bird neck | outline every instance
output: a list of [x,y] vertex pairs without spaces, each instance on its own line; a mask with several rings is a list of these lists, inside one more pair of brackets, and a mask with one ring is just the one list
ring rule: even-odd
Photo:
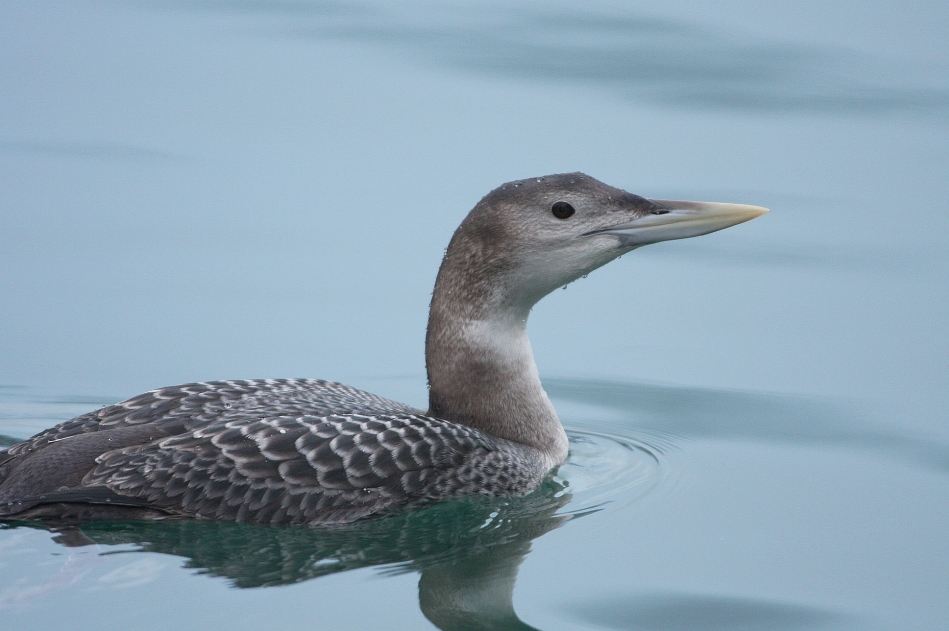
[[534,447],[548,456],[553,464],[564,462],[567,454],[567,438],[557,415],[541,384],[526,330],[527,317],[532,306],[515,299],[517,292],[509,287],[505,273],[465,256],[453,257],[454,239],[440,270],[433,295],[426,338],[426,361],[429,385],[429,415],[463,424],[502,438]]

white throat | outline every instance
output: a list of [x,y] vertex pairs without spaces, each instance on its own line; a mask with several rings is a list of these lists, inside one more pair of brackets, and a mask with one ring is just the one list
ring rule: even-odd
[[430,390],[430,414],[480,429],[496,436],[531,446],[539,450],[549,458],[551,467],[566,460],[568,445],[566,435],[554,409],[541,384],[526,330],[526,318],[508,313],[489,312],[478,314],[487,317],[467,318],[458,314],[447,313],[433,300],[427,343],[427,354]]

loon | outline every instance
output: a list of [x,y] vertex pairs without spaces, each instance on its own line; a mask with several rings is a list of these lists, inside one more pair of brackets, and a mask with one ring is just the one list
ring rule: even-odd
[[536,488],[568,455],[568,438],[538,376],[526,330],[529,312],[542,297],[636,248],[661,241],[698,236],[741,223],[769,212],[761,207],[738,204],[650,200],[610,186],[579,172],[509,182],[490,192],[472,209],[453,235],[441,263],[431,301],[425,347],[430,398],[427,412],[338,383],[305,378],[201,382],[158,389],[68,420],[0,452],[0,520],[60,520],[197,518],[278,525],[346,523],[369,516],[463,495],[522,496]]

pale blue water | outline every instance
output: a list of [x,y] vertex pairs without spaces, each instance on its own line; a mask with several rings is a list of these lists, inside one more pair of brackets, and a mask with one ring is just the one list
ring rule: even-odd
[[741,202],[769,206],[771,215],[713,236],[646,247],[545,299],[533,313],[530,330],[541,373],[572,438],[572,460],[541,493],[516,502],[452,504],[333,532],[212,525],[91,525],[81,537],[28,527],[0,528],[0,629],[362,629],[489,628],[687,630],[860,629],[940,630],[949,627],[949,42],[949,4],[933,2],[406,3],[245,1],[3,3],[0,12],[0,435],[19,439],[66,418],[155,387],[204,379],[302,376],[335,379],[422,407],[426,399],[422,347],[428,299],[443,249],[458,222],[485,192],[508,180],[575,169],[645,196]]

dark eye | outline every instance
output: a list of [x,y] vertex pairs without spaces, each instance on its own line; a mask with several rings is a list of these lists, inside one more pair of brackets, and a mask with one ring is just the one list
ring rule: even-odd
[[554,203],[551,209],[552,214],[559,219],[567,219],[575,213],[573,206],[566,202],[560,201]]

